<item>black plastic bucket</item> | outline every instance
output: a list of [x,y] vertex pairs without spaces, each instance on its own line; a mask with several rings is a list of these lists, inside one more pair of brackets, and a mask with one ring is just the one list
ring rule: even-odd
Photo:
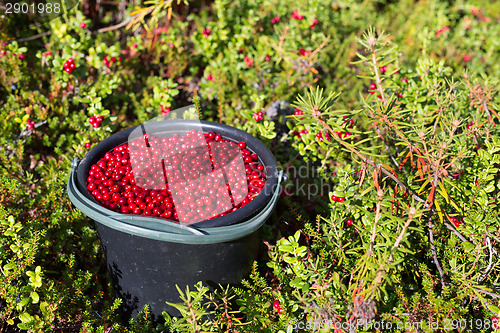
[[253,201],[236,211],[221,217],[195,223],[188,226],[156,218],[121,214],[102,207],[95,201],[86,188],[86,178],[91,166],[107,152],[119,145],[126,143],[131,132],[139,127],[130,128],[113,135],[96,146],[80,161],[74,161],[68,183],[68,195],[75,206],[85,214],[97,222],[96,224],[116,296],[123,299],[122,310],[126,318],[136,315],[148,303],[154,320],[160,318],[162,312],[166,311],[172,315],[178,315],[178,311],[165,302],[180,302],[176,284],[182,289],[187,285],[192,286],[200,281],[213,288],[219,284],[239,284],[241,280],[248,272],[258,252],[260,229],[271,213],[276,203],[282,174],[277,173],[276,161],[270,151],[258,140],[247,133],[222,124],[185,120],[155,122],[147,131],[154,130],[154,134],[166,136],[183,132],[201,124],[201,130],[205,133],[212,131],[232,141],[245,141],[248,149],[257,154],[266,171],[267,180],[263,189]]

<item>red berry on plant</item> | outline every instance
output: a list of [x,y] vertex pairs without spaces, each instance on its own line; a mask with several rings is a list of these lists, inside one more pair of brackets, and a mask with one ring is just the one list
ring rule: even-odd
[[499,321],[498,317],[494,316],[491,318],[492,328],[496,330],[497,329],[500,327],[499,325]]
[[211,29],[207,28],[202,30],[202,34],[203,34],[205,38],[209,36],[211,33]]
[[25,55],[24,54],[20,54],[19,57],[20,60],[24,60],[25,59]]
[[408,83],[408,78],[407,77],[403,77],[401,80],[402,83]]
[[387,66],[381,66],[380,69],[380,73],[382,74],[386,73],[387,69]]
[[253,113],[253,117],[256,122],[257,122],[263,119],[263,113],[262,111],[258,111],[260,112]]
[[337,200],[337,202],[342,203],[345,201],[345,197],[338,197]]
[[293,10],[292,14],[292,18],[298,20],[302,20],[303,18],[303,16],[299,14],[298,10]]
[[347,226],[351,226],[353,224],[353,220],[351,219],[347,219],[346,222]]
[[279,300],[275,300],[274,302],[273,300],[273,308],[276,310],[280,309],[280,304]]
[[369,87],[369,90],[376,90],[377,88],[376,84],[375,83],[371,83]]
[[300,52],[301,56],[305,56],[313,51],[309,50],[306,50],[302,48],[300,49],[299,50],[299,54]]
[[267,62],[267,61],[271,61],[269,60],[271,59],[269,55],[266,55],[264,60]]
[[91,143],[90,142],[86,142],[85,144],[85,148],[87,148],[87,149],[91,147]]
[[80,25],[81,28],[84,29],[86,28],[86,23],[85,22],[81,22]]
[[161,108],[162,116],[166,116],[167,115],[171,112],[171,108],[170,106],[166,107],[163,107],[161,104]]
[[332,195],[331,198],[331,200],[335,202],[338,201],[338,197],[337,197],[334,195]]
[[254,63],[254,60],[251,58],[247,56],[245,56],[244,58],[245,64],[246,62],[247,67],[252,67]]

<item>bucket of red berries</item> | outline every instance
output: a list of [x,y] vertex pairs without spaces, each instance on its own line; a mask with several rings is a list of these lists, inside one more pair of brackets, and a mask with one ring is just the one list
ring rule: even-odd
[[95,221],[115,291],[122,300],[122,311],[126,318],[135,315],[148,303],[152,315],[159,319],[163,310],[175,315],[177,311],[165,302],[178,302],[177,284],[180,288],[202,281],[205,285],[238,284],[248,271],[258,252],[260,241],[259,231],[271,213],[277,200],[281,178],[273,155],[262,142],[245,132],[223,124],[193,120],[178,119],[151,122],[116,133],[95,146],[81,161],[74,159],[68,183],[69,198],[77,208]]

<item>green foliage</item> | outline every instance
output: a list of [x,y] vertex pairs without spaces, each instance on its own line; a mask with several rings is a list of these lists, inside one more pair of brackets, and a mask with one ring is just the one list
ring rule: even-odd
[[[395,325],[387,331],[402,332],[397,323],[419,322],[427,333],[437,321],[442,331],[457,322],[471,331],[490,331],[493,316],[499,316],[499,286],[500,202],[499,76],[500,12],[493,2],[343,1],[316,0],[305,2],[268,0],[195,2],[157,0],[117,6],[106,4],[95,14],[86,0],[59,18],[47,22],[32,16],[18,16],[0,22],[0,90],[0,331],[161,332],[339,332],[359,321],[367,323],[356,331],[373,331],[367,324],[384,321]],[[170,304],[180,311],[178,318],[165,313],[160,323],[152,322],[149,307],[125,324],[118,317],[121,300],[114,298],[94,224],[71,205],[64,190],[71,160],[115,132],[196,101],[196,106],[184,115],[231,124],[261,139],[271,149],[288,178],[277,209],[263,231],[267,251],[261,251],[248,277],[238,286],[210,289],[201,282],[193,286],[178,286],[180,300]],[[22,41],[20,26],[41,34],[39,38]],[[95,115],[104,117],[101,127],[93,127],[88,120]],[[75,68],[70,74],[62,69],[68,58],[74,59]],[[254,114],[263,112],[263,120],[255,121]],[[280,311],[272,306],[278,300]]]

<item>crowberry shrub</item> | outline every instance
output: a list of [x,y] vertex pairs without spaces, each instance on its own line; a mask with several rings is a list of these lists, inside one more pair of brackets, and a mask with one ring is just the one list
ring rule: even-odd
[[[499,309],[498,266],[499,239],[498,198],[498,76],[500,64],[496,50],[500,27],[494,2],[481,0],[473,5],[442,1],[433,2],[433,15],[429,15],[429,2],[365,1],[362,6],[351,1],[339,4],[321,0],[308,7],[290,0],[280,2],[237,0],[179,4],[167,0],[144,5],[148,7],[105,5],[96,12],[84,2],[47,23],[41,15],[7,15],[0,26],[0,243],[0,326],[4,331],[167,332],[226,331],[277,332],[294,329],[292,323],[318,324],[323,323],[398,322],[407,317],[428,327],[438,318],[484,324],[467,329],[487,331],[497,325]],[[201,97],[200,119],[227,123],[253,134],[269,146],[287,177],[277,208],[261,231],[266,245],[242,286],[210,290],[201,283],[183,290],[179,303],[180,319],[166,315],[153,324],[148,308],[123,327],[116,312],[121,300],[114,299],[94,224],[71,206],[64,191],[71,160],[115,132],[192,103],[194,97]],[[371,32],[359,39],[368,26],[387,27],[390,37]],[[137,15],[125,22],[128,13],[139,10],[149,15]],[[281,312],[272,308],[273,301],[279,300]],[[89,22],[95,22],[95,30],[89,31]]]

